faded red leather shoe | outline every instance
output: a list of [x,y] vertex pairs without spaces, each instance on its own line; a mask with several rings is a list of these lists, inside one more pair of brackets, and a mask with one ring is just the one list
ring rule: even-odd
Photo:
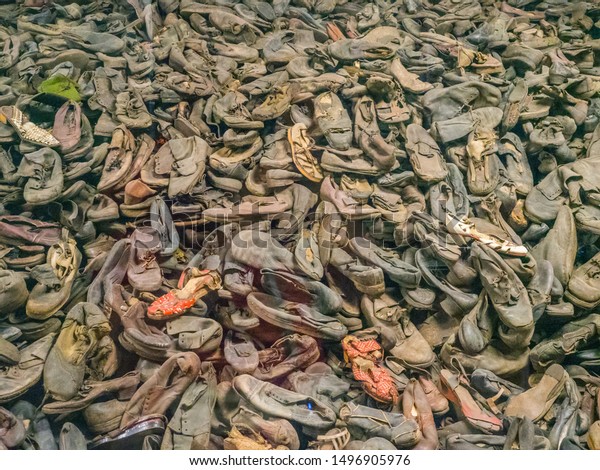
[[475,400],[466,387],[462,384],[459,376],[446,369],[442,369],[440,373],[440,379],[442,388],[442,392],[456,407],[458,412],[463,415],[471,425],[486,432],[497,433],[503,430],[503,424],[501,420],[486,410]]
[[147,315],[149,319],[160,320],[172,319],[182,315],[188,310],[194,306],[197,301],[211,291],[220,289],[222,285],[222,281],[220,276],[217,272],[208,270],[199,270],[195,268],[188,272],[192,275],[183,286],[188,271],[184,271],[181,276],[177,288],[158,298],[148,307]]

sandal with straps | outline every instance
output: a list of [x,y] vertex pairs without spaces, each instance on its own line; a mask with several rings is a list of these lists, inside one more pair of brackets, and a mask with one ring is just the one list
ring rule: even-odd
[[[173,289],[169,292],[153,301],[148,308],[147,317],[153,320],[161,320],[172,319],[181,316],[188,310],[193,307],[198,300],[210,292],[221,288],[222,284],[221,277],[217,272],[208,270],[200,270],[196,268],[192,268],[184,270],[179,280],[177,289]],[[185,282],[188,273],[192,276]]]

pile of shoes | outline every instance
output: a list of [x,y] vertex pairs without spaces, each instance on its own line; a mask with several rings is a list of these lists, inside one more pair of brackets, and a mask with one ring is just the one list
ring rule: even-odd
[[0,449],[553,449],[600,449],[600,265],[600,9],[595,2],[556,0],[132,0],[21,0],[0,6]]

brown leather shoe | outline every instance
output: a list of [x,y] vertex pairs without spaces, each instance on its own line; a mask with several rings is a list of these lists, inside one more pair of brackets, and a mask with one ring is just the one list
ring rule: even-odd
[[132,397],[122,418],[120,425],[121,429],[128,427],[147,416],[155,414],[165,415],[168,409],[181,395],[200,373],[200,360],[196,354],[190,352],[176,353],[165,361],[157,371],[142,385]]

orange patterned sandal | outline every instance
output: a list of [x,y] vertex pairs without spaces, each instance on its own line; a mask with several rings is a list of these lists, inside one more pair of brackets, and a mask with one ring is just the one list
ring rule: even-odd
[[342,344],[345,360],[351,364],[354,378],[361,383],[365,392],[377,401],[384,403],[390,403],[396,405],[399,401],[399,396],[398,391],[391,376],[388,371],[379,364],[383,358],[383,349],[375,339],[369,338],[362,339],[352,335],[348,335],[342,340]]
[[[208,270],[200,270],[195,268],[183,272],[180,278],[177,289],[173,289],[169,292],[153,301],[148,308],[147,313],[148,318],[155,320],[169,320],[183,315],[186,311],[193,307],[198,300],[210,292],[221,288],[222,284],[221,277],[217,272]],[[190,278],[185,282],[185,278],[189,272]]]

